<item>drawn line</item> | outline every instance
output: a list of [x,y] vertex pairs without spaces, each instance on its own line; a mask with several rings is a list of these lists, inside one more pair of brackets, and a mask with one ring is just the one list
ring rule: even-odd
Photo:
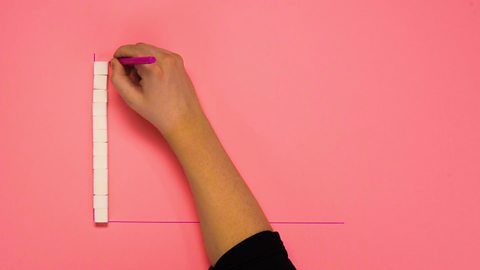
[[130,220],[110,220],[107,222],[112,223],[149,223],[168,224],[197,224],[200,222],[196,221],[148,221]]
[[[128,223],[135,224],[133,223],[144,224],[197,224],[200,222],[198,221],[153,221],[133,220],[109,220],[109,223]],[[271,224],[290,224],[295,225],[293,224],[302,225],[342,225],[346,223],[339,221],[272,221]]]

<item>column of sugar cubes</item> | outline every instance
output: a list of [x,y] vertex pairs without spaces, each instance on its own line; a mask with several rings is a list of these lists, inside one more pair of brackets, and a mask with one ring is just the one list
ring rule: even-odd
[[104,223],[108,222],[108,150],[107,127],[107,92],[108,70],[108,62],[104,61],[94,61],[94,68],[93,99],[92,107],[93,123],[93,189],[94,223]]

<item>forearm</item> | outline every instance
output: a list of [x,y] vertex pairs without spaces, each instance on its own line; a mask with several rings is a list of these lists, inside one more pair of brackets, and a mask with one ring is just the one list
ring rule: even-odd
[[166,137],[180,162],[187,176],[194,198],[200,220],[202,232],[208,256],[212,265],[227,251],[241,241],[258,232],[271,229],[270,225],[253,195],[223,148],[207,119],[202,113],[198,113],[183,125],[178,127]]

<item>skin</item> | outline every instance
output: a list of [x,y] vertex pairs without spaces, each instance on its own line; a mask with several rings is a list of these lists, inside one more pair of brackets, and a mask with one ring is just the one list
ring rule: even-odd
[[[183,60],[178,54],[146,44],[139,43],[134,45],[125,45],[117,49],[111,62],[112,66],[112,74],[111,79],[117,91],[131,108],[157,128],[167,141],[180,162],[187,177],[193,195],[200,221],[202,235],[209,260],[213,266],[224,253],[243,240],[259,232],[272,229],[260,206],[225,151],[203,111],[196,95],[194,87],[184,67]],[[117,57],[135,57],[152,55],[157,58],[157,63],[147,65],[137,65],[132,68],[125,67],[118,62]]]

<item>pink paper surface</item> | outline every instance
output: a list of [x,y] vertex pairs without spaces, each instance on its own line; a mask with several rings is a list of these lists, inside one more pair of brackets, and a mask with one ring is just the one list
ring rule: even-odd
[[[207,269],[208,263],[203,248],[198,224],[131,224],[111,223],[104,227],[94,226],[92,214],[92,53],[107,61],[119,45],[141,41],[155,44],[182,54],[206,112],[230,155],[260,202],[271,221],[344,221],[345,225],[273,225],[281,234],[291,258],[300,269],[480,269],[480,210],[480,5],[479,1],[195,1],[11,1],[0,4],[1,54],[0,81],[0,269]],[[197,221],[192,199],[179,165],[161,137],[153,128],[128,108],[110,86],[108,111],[109,129],[110,220]]]

